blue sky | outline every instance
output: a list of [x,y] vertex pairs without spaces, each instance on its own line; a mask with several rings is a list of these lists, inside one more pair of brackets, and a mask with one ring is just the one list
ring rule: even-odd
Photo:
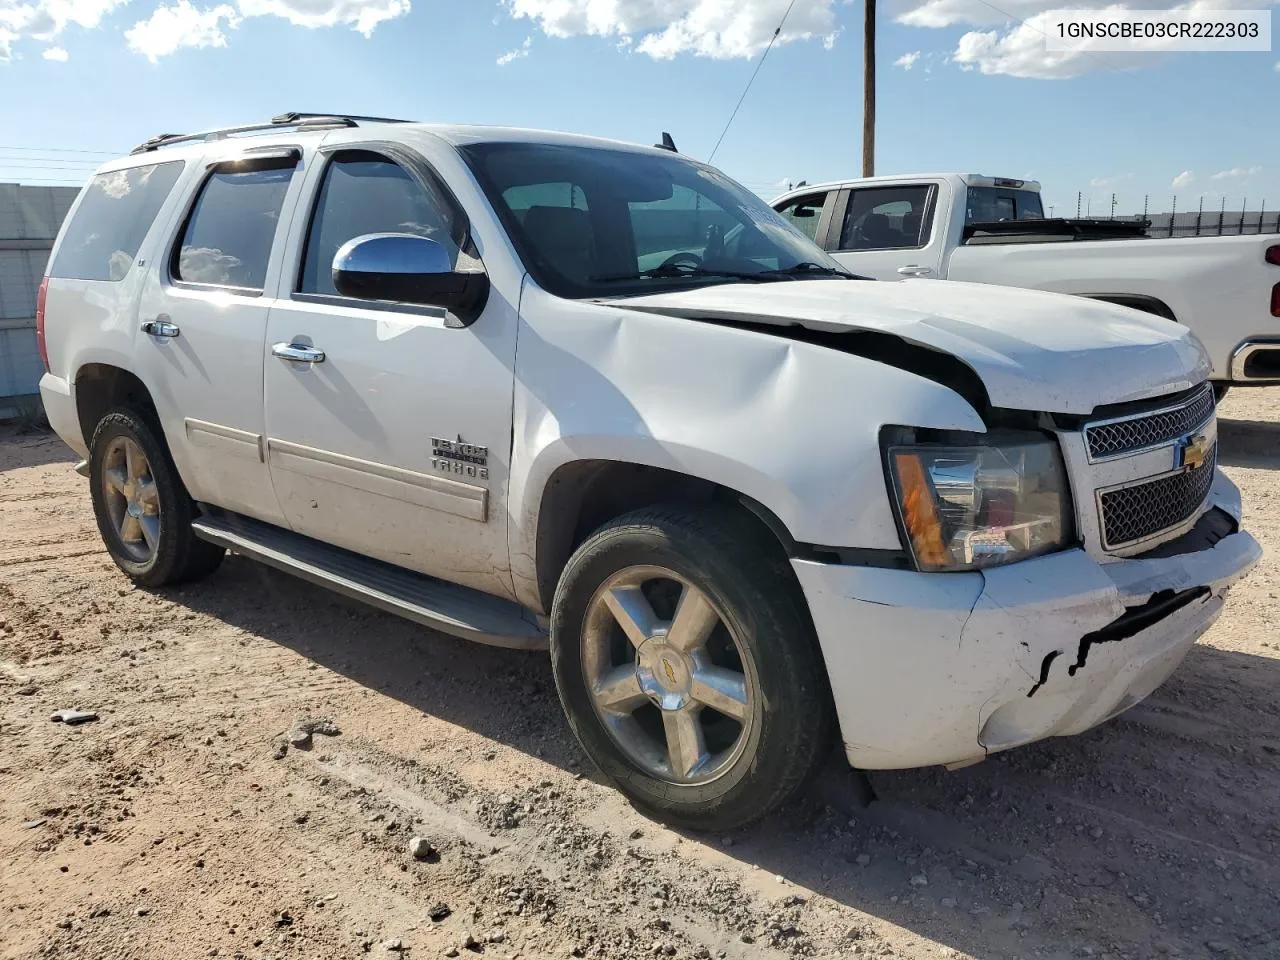
[[[256,120],[290,109],[374,113],[436,121],[493,123],[555,128],[652,143],[666,129],[684,153],[707,158],[787,0],[231,0],[0,0],[0,181],[75,182],[96,157],[57,150],[125,151],[150,135]],[[1143,194],[1151,193],[1153,209],[1166,209],[1177,178],[1180,209],[1204,194],[1214,210],[1221,194],[1237,210],[1243,198],[1280,210],[1280,130],[1275,123],[1280,66],[1277,53],[1197,53],[1048,57],[1036,19],[1056,4],[1033,0],[953,0],[881,0],[877,173],[949,170],[1038,178],[1058,214],[1074,215],[1077,190],[1105,215],[1114,190],[1120,213],[1141,210]],[[715,163],[765,196],[791,180],[857,176],[861,141],[861,2],[796,0],[781,44],[773,48]]]

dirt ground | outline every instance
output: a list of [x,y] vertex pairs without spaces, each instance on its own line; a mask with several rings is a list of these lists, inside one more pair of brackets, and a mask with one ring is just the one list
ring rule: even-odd
[[[838,760],[805,799],[763,825],[725,838],[680,834],[640,816],[586,764],[559,713],[546,657],[472,646],[356,605],[235,556],[211,580],[176,591],[135,590],[104,554],[72,455],[55,437],[0,428],[0,957],[170,958],[523,957],[807,957],[1280,958],[1280,390],[1235,390],[1221,408],[1222,462],[1245,493],[1246,524],[1269,550],[1260,568],[1230,597],[1225,614],[1166,686],[1126,715],[1088,734],[1013,751],[959,772],[929,770],[873,775],[879,801],[862,810]],[[339,731],[281,753],[279,737],[303,719],[329,718]],[[77,727],[49,721],[55,709],[92,708],[101,718]],[[412,837],[428,841],[423,860],[407,853]]]

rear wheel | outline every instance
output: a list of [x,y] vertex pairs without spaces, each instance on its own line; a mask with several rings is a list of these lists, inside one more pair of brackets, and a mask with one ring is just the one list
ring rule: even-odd
[[812,775],[827,753],[834,721],[826,673],[801,593],[778,545],[749,519],[727,509],[683,510],[656,507],[619,518],[594,533],[572,557],[561,580],[552,611],[552,654],[557,687],[574,731],[589,756],[639,806],[671,822],[695,829],[730,830],[765,815],[789,799]]
[[147,586],[160,586],[197,578],[215,570],[226,551],[197,538],[190,527],[196,509],[155,429],[140,412],[122,407],[106,414],[97,426],[91,443],[90,489],[99,529],[112,560],[132,579]]

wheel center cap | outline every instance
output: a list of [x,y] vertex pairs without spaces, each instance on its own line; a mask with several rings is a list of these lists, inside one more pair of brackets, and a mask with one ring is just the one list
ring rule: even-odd
[[680,709],[688,702],[692,679],[690,667],[684,654],[668,644],[659,636],[645,642],[637,651],[637,673],[642,689],[664,709]]
[[132,517],[137,518],[141,517],[143,513],[142,506],[135,500],[128,501],[126,509],[128,514]]

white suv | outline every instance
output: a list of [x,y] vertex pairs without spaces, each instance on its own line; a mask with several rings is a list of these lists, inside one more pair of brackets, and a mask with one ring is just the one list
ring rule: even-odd
[[549,133],[291,114],[264,125],[152,140],[98,172],[76,202],[54,250],[40,302],[44,405],[59,435],[84,456],[100,530],[115,562],[137,582],[154,587],[211,573],[228,548],[459,637],[524,649],[549,644],[560,698],[584,750],[639,804],[685,826],[725,830],[771,811],[806,781],[838,730],[850,763],[865,769],[968,763],[1019,743],[1086,730],[1152,692],[1220,612],[1227,588],[1259,558],[1259,545],[1239,527],[1239,493],[1216,468],[1216,422],[1205,354],[1183,327],[1120,307],[1045,293],[936,281],[868,282],[850,275],[755,196],[713,168],[665,150]]

